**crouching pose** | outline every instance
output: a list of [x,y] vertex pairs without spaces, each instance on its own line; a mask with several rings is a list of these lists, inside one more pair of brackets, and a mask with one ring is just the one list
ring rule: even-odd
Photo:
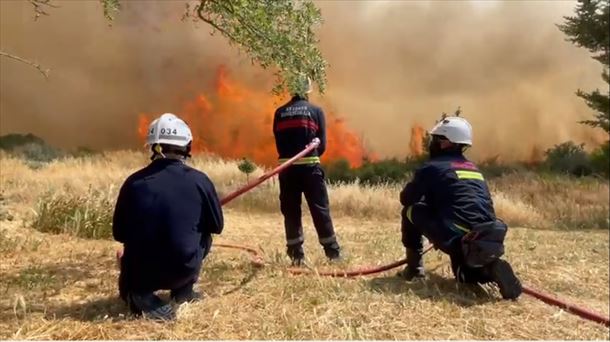
[[472,127],[466,120],[460,117],[446,117],[430,131],[431,137],[429,148],[430,159],[415,172],[413,180],[407,184],[400,194],[400,201],[404,207],[402,213],[402,242],[406,249],[407,267],[398,274],[408,280],[425,276],[422,259],[423,237],[424,235],[434,246],[450,256],[453,273],[459,283],[497,283],[503,299],[515,299],[521,295],[522,288],[509,263],[499,258],[504,254],[504,240],[507,230],[507,225],[496,217],[490,193],[483,176],[474,163],[466,159],[463,154],[464,150],[472,144]]
[[113,237],[124,245],[124,251],[120,260],[119,293],[133,314],[143,314],[149,318],[167,320],[175,318],[171,305],[154,294],[156,290],[171,290],[171,298],[178,304],[199,299],[200,295],[193,291],[193,285],[197,281],[203,259],[208,255],[212,242],[211,234],[220,234],[223,229],[223,215],[214,185],[205,174],[188,166],[184,162],[189,157],[192,138],[191,131],[184,121],[168,112],[150,124],[147,143],[152,149],[152,161],[149,165],[129,176],[121,188],[117,201],[113,219]]

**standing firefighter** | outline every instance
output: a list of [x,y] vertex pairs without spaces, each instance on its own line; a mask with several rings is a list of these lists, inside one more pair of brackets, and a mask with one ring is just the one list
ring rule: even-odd
[[326,135],[325,118],[322,109],[308,102],[308,94],[312,91],[311,80],[302,76],[299,82],[299,88],[295,93],[290,101],[276,110],[274,117],[273,128],[277,151],[281,162],[287,160],[300,152],[315,138],[319,138],[320,142],[318,147],[306,156],[298,160],[279,175],[281,211],[284,217],[284,223],[287,242],[287,254],[291,258],[293,265],[302,265],[304,257],[303,244],[304,240],[302,224],[301,209],[302,194],[304,193],[320,243],[323,247],[326,255],[330,260],[340,260],[340,248],[336,238],[329,209],[329,201],[325,181],[325,174],[320,165],[320,157],[324,153],[326,145]]
[[211,234],[220,234],[223,229],[223,214],[214,186],[205,174],[186,165],[185,161],[190,155],[192,136],[189,128],[184,121],[167,112],[150,124],[146,143],[152,148],[152,163],[128,177],[121,189],[117,200],[113,221],[113,233],[115,240],[124,243],[124,251],[120,261],[119,294],[134,314],[143,314],[150,318],[167,320],[175,317],[172,307],[153,293],[158,290],[171,290],[171,298],[178,304],[200,299],[200,294],[193,291],[193,285],[197,281],[202,262],[209,252],[212,242]]
[[450,256],[453,273],[459,283],[497,283],[503,299],[516,299],[522,292],[521,284],[508,262],[500,259],[504,252],[504,240],[508,227],[496,217],[491,196],[483,176],[474,163],[466,159],[462,153],[472,144],[472,127],[463,117],[445,117],[430,132],[432,138],[429,147],[430,159],[415,172],[414,179],[401,191],[400,200],[404,208],[402,214],[402,242],[406,249],[407,259],[407,266],[399,275],[408,280],[418,277],[425,277],[422,259],[423,235],[436,247]]

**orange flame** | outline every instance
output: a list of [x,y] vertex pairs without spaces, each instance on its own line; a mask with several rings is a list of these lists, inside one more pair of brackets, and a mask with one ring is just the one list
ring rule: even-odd
[[[221,66],[218,68],[214,94],[199,94],[195,99],[184,104],[181,112],[174,113],[187,122],[193,133],[192,154],[204,152],[232,159],[248,158],[261,165],[272,166],[277,164],[277,155],[272,128],[274,111],[279,105],[279,99],[271,96],[263,90],[253,90],[229,78],[225,67]],[[343,120],[336,117],[333,112],[327,112],[327,149],[322,161],[334,161],[338,159],[346,159],[352,168],[360,166],[366,154],[361,139],[349,129]],[[140,114],[138,125],[138,132],[140,139],[145,140],[148,126],[157,115]]]
[[410,151],[412,156],[419,156],[423,155],[424,151],[423,140],[425,131],[422,126],[418,124],[414,124],[411,128],[411,135],[409,147],[410,147]]

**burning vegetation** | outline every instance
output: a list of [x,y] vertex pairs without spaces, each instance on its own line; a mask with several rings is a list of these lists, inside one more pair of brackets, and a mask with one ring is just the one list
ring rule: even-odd
[[[182,108],[176,113],[188,123],[194,135],[193,153],[209,153],[232,159],[249,158],[261,165],[270,166],[277,164],[277,154],[273,138],[272,123],[275,110],[281,103],[282,99],[273,96],[264,90],[252,89],[230,77],[227,67],[221,66],[217,70],[213,93],[201,93],[195,98],[183,104]],[[364,147],[362,139],[348,127],[344,120],[331,111],[326,111],[328,149],[323,157],[323,161],[328,162],[344,159],[348,161],[351,167],[359,167],[365,158],[372,159]],[[141,140],[145,141],[148,125],[159,113],[139,115],[138,126],[138,133]]]

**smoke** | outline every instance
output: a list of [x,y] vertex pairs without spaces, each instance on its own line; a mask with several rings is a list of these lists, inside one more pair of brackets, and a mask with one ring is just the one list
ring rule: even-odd
[[219,64],[224,63],[231,69],[248,70],[247,79],[264,76],[261,70],[251,67],[249,61],[242,58],[219,36],[212,37],[208,26],[196,27],[191,21],[181,22],[185,1],[122,1],[124,8],[111,28],[103,17],[101,5],[96,1],[53,1],[61,8],[49,9],[50,15],[34,21],[31,5],[24,1],[0,1],[2,27],[0,49],[27,58],[34,59],[45,67],[51,69],[50,78],[46,80],[32,68],[9,59],[1,58],[0,133],[19,132],[33,132],[53,144],[63,147],[87,146],[110,149],[141,146],[137,133],[137,114],[144,112],[156,113],[175,112],[184,101],[211,87]]
[[[606,136],[575,122],[592,116],[591,110],[573,93],[577,88],[590,89],[602,86],[599,66],[586,52],[569,44],[555,25],[572,13],[575,3],[571,1],[475,3],[471,2],[357,1],[319,1],[326,22],[320,31],[321,47],[330,64],[328,93],[314,100],[346,119],[347,124],[364,137],[369,147],[382,156],[403,156],[409,154],[411,128],[417,124],[430,128],[443,111],[451,113],[459,106],[475,128],[475,145],[471,153],[479,157],[501,154],[503,158],[528,158],[533,148],[544,148],[567,139],[594,144]],[[271,74],[253,66],[220,36],[209,36],[210,26],[181,21],[185,1],[124,1],[124,8],[111,28],[105,23],[100,3],[92,1],[55,1],[61,8],[48,10],[52,14],[34,21],[31,4],[21,1],[0,1],[0,49],[35,60],[53,71],[46,81],[34,69],[5,58],[0,58],[0,135],[12,132],[31,132],[58,146],[71,147],[80,145],[111,149],[140,146],[137,134],[138,114],[176,111],[184,102],[210,90],[219,64],[225,64],[235,78],[256,89],[271,89]]]
[[464,116],[474,125],[475,145],[471,153],[479,157],[488,157],[500,154],[505,159],[528,158],[536,146],[546,147],[571,139],[595,145],[608,136],[575,122],[592,116],[591,110],[574,93],[577,88],[588,89],[603,87],[600,65],[589,57],[587,51],[571,45],[555,25],[563,20],[562,16],[572,14],[576,2],[568,1],[505,1],[501,2],[433,1],[428,2],[400,1],[379,3],[355,1],[336,3],[320,2],[326,23],[320,42],[331,65],[328,97],[350,120],[354,127],[363,130],[370,146],[387,155],[404,155],[409,149],[410,129],[418,124],[431,128],[442,112],[452,113],[460,105]]

